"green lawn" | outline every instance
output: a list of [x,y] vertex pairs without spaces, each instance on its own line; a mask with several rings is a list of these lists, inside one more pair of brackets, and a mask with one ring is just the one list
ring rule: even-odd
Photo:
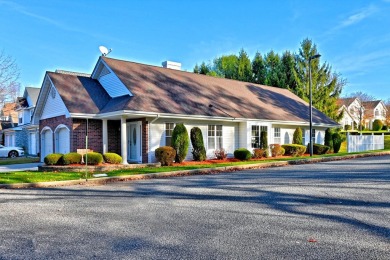
[[[152,167],[121,170],[117,170],[105,173],[110,177],[119,176],[141,174],[164,172],[178,171],[199,169],[220,167],[244,165],[259,163],[282,161],[287,161],[301,159],[306,159],[309,157],[306,156],[302,157],[295,157],[272,159],[257,161],[244,161],[215,164],[208,164],[190,165],[182,166],[160,167]],[[67,172],[11,172],[9,173],[0,173],[0,184],[32,183],[41,182],[46,182],[68,180],[76,180],[85,178],[85,173]],[[359,154],[357,153],[347,153],[341,150],[338,154],[314,155],[313,158],[340,156],[354,154]],[[387,142],[389,143],[390,139],[388,138]],[[379,152],[377,151],[369,151],[372,152]]]
[[384,149],[390,149],[390,135],[385,135],[384,138]]

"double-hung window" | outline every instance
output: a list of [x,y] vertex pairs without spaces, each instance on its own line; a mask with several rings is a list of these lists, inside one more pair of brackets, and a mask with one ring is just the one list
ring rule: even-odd
[[167,146],[171,146],[172,142],[172,134],[175,124],[173,123],[166,123],[165,126],[165,145]]
[[208,128],[208,149],[221,149],[223,145],[222,129],[222,125],[209,125]]
[[281,144],[281,131],[279,130],[282,130],[278,127],[275,127],[274,130],[274,143],[277,144]]

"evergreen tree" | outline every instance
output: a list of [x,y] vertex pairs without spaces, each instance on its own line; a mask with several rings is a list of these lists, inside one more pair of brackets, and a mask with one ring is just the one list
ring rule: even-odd
[[300,127],[299,127],[294,131],[292,144],[295,144],[302,145],[303,141],[302,131]]
[[279,55],[272,50],[265,57],[266,71],[267,71],[266,75],[265,84],[269,86],[279,87],[280,85],[281,72],[280,59]]
[[266,68],[265,63],[263,58],[259,52],[257,52],[252,62],[252,69],[253,77],[252,82],[260,84],[265,84],[267,71]]
[[199,74],[200,72],[200,70],[198,64],[196,64],[193,70],[194,73]]
[[[338,108],[336,103],[346,82],[341,78],[339,74],[332,72],[332,69],[330,65],[326,63],[320,64],[320,58],[311,60],[310,64],[312,80],[312,98],[313,106],[333,119],[337,119],[338,115]],[[296,57],[296,66],[295,79],[297,84],[292,90],[297,95],[307,101],[309,101],[309,58],[318,53],[316,45],[309,39],[305,39],[301,44],[301,48],[299,49],[299,53]]]
[[199,74],[203,74],[206,75],[210,72],[210,68],[204,63],[206,62],[202,62],[202,63],[199,69]]
[[241,50],[238,57],[237,72],[237,77],[236,79],[241,81],[250,82],[252,79],[252,71],[251,62],[246,52],[242,49]]
[[296,88],[295,71],[295,56],[288,51],[285,51],[282,56],[280,66],[280,80],[279,80],[281,88],[294,89]]

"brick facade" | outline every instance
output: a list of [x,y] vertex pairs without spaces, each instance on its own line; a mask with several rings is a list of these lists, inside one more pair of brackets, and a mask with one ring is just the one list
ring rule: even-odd
[[[39,129],[39,133],[41,133],[42,129],[47,126],[54,132],[57,126],[61,124],[66,125],[70,130],[70,151],[74,152],[78,149],[85,149],[86,145],[86,119],[77,119],[67,118],[63,116],[40,120]],[[88,119],[88,148],[96,152],[103,153],[102,126],[102,120],[92,119]],[[121,155],[121,149],[120,120],[107,120],[108,140],[108,152],[113,152]],[[142,121],[142,163],[148,163],[148,154],[149,144],[148,140],[149,136],[149,125],[146,119],[138,119],[136,120],[127,120],[127,122]],[[53,151],[55,151],[55,147],[53,145]],[[38,142],[41,142],[40,137]],[[55,145],[54,139],[53,144]]]

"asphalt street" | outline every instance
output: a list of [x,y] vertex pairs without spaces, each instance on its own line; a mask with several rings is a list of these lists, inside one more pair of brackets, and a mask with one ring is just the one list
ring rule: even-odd
[[360,159],[244,171],[211,175],[204,175],[115,183],[102,186],[78,186],[44,189],[0,190],[0,259],[390,259],[390,155]]

